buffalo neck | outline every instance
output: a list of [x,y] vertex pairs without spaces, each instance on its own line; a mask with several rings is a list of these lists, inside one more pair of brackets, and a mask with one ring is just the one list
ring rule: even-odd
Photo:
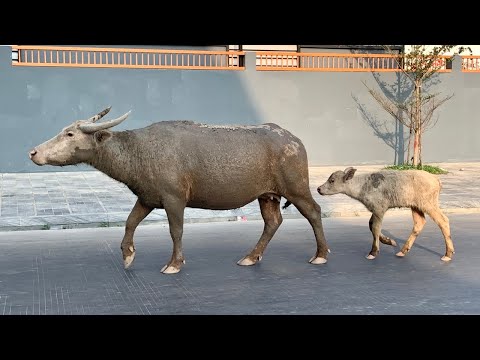
[[[118,132],[112,132],[112,137],[106,141],[103,145],[97,147],[94,157],[89,163],[90,165],[114,179],[128,185],[140,175],[141,164],[140,157],[136,156],[138,150],[135,141],[135,135],[130,131],[120,131]],[[132,174],[136,175],[138,176],[132,176]]]
[[357,200],[360,200],[361,193],[363,192],[363,188],[366,181],[366,179],[367,175],[363,174],[360,174],[355,176],[351,179],[346,181],[345,188],[345,194]]

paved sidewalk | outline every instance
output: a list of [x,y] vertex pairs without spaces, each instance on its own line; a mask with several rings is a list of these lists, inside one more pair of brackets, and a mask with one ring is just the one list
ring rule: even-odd
[[[67,228],[122,226],[135,202],[136,198],[126,186],[97,171],[78,172],[13,173],[0,173],[0,231],[39,229],[56,229]],[[467,163],[434,163],[450,172],[444,175],[439,175],[443,183],[443,188],[440,198],[441,207],[446,213],[459,212],[471,213],[480,211],[480,162]],[[312,194],[321,207],[324,217],[355,216],[370,214],[363,205],[345,195],[321,196],[316,192],[316,188],[325,181],[334,170],[343,170],[345,166],[310,167],[310,183]],[[258,203],[255,201],[239,209],[227,211],[217,211],[187,208],[185,212],[185,222],[231,221],[261,219]],[[167,223],[165,210],[155,209],[141,224],[156,223]],[[302,217],[293,205],[282,211],[285,218],[297,218]],[[356,166],[358,173],[381,169],[385,165]],[[409,211],[400,209],[390,211]]]

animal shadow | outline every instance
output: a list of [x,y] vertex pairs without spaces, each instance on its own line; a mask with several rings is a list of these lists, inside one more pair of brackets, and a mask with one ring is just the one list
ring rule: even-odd
[[[382,229],[382,233],[391,239],[395,240],[397,242],[397,246],[401,248],[401,245],[403,245],[406,243],[406,239],[398,238],[400,237],[395,236],[390,232]],[[443,256],[443,254],[436,251],[430,249],[417,243],[415,243],[414,246],[425,251],[436,255]]]

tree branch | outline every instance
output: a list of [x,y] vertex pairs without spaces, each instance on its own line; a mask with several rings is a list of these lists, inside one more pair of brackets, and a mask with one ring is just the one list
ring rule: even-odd
[[364,85],[373,98],[379,103],[379,105],[393,117],[406,126],[410,128],[410,122],[406,123],[404,119],[398,114],[398,110],[407,110],[406,107],[394,102],[386,97],[381,95],[374,90],[368,87],[365,81],[361,81]]
[[442,99],[441,99],[437,102],[435,102],[435,97],[437,96],[433,96],[427,103],[427,107],[429,107],[424,112],[424,116],[422,120],[421,119],[422,125],[422,129],[426,130],[427,129],[433,127],[438,121],[439,117],[438,115],[436,119],[432,124],[431,121],[435,110],[447,101],[451,99],[454,95],[455,94],[451,94]]

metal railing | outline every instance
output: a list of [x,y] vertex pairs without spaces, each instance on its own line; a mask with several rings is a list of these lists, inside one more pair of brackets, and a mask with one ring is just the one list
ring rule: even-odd
[[480,56],[462,56],[462,72],[475,72],[479,73],[480,71]]
[[[335,72],[365,72],[369,71],[380,72],[396,72],[401,70],[398,63],[396,56],[388,54],[348,54],[326,53],[276,52],[267,51],[263,52],[257,52],[256,65],[256,69],[262,71],[312,71]],[[450,72],[448,65],[447,56],[440,59],[436,65],[439,72]]]
[[147,69],[180,69],[213,70],[244,70],[244,52],[240,51],[175,50],[157,49],[113,48],[86,47],[50,46],[25,46],[13,45],[12,50],[12,65],[19,66],[62,67],[122,68]]

